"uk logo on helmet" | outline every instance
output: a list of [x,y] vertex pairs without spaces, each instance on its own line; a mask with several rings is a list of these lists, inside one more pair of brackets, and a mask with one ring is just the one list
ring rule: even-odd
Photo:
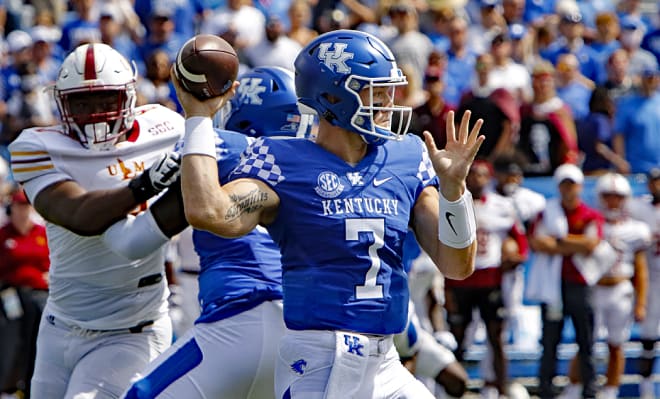
[[[354,58],[354,53],[345,51],[347,46],[347,43],[321,43],[319,49],[318,58],[329,68],[338,73],[351,73],[351,68],[346,63],[346,61]],[[330,48],[331,46],[335,47],[331,52]]]
[[267,90],[266,86],[262,85],[263,79],[259,78],[247,78],[245,79],[241,79],[238,95],[239,97],[238,102],[242,104],[262,105],[263,101],[260,95]]

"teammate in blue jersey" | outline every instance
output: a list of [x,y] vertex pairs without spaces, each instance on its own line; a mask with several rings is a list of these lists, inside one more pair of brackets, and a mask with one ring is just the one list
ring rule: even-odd
[[[317,112],[320,122],[316,142],[296,138],[281,139],[259,138],[247,149],[227,183],[220,185],[215,173],[217,167],[211,116],[235,93],[238,83],[224,96],[202,101],[183,91],[174,77],[177,94],[187,116],[182,165],[182,191],[186,216],[192,226],[226,237],[241,237],[260,225],[265,226],[282,253],[285,335],[280,341],[275,376],[275,398],[401,398],[430,399],[434,396],[402,366],[391,337],[405,328],[408,312],[408,288],[402,262],[402,241],[411,225],[424,249],[447,277],[460,279],[472,274],[476,249],[474,216],[471,198],[465,187],[465,177],[484,137],[479,135],[480,120],[470,132],[468,111],[456,131],[452,114],[448,116],[446,148],[437,149],[429,132],[425,132],[426,147],[415,135],[405,135],[411,108],[393,105],[395,87],[407,84],[390,51],[377,37],[358,31],[339,30],[323,34],[304,47],[295,61],[296,87],[299,102]],[[391,124],[393,119],[400,121],[393,130]]]
[[[193,239],[195,249],[200,259],[199,298],[202,309],[195,325],[168,350],[150,365],[143,378],[132,384],[124,398],[188,398],[259,399],[274,397],[273,378],[278,343],[285,330],[282,312],[281,266],[279,249],[264,229],[258,228],[238,239],[226,239],[201,230],[194,230]],[[217,168],[219,181],[226,184],[229,174],[239,161],[240,155],[255,138],[267,135],[288,136],[306,133],[310,116],[301,116],[296,104],[293,73],[277,67],[260,67],[242,75],[238,94],[231,100],[232,110],[227,119],[225,127],[245,134],[216,129]]]

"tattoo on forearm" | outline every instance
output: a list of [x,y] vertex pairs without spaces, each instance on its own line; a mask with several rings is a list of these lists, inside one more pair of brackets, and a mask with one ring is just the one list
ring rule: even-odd
[[252,213],[263,208],[268,198],[268,194],[257,189],[255,189],[244,195],[231,195],[230,197],[232,204],[227,211],[225,216],[225,220],[232,220],[237,218],[244,213]]

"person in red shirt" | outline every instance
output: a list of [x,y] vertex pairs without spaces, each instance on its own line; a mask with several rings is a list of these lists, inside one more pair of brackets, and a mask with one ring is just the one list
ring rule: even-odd
[[34,358],[36,351],[36,337],[41,314],[46,301],[48,290],[47,274],[49,267],[49,251],[47,245],[45,226],[35,222],[35,213],[22,189],[16,189],[10,196],[9,204],[6,209],[8,216],[8,222],[0,228],[0,289],[3,305],[0,314],[0,321],[3,325],[0,334],[0,352],[3,356],[0,366],[0,391],[11,392],[18,388],[25,387],[24,396],[29,398],[29,384],[34,366]]
[[0,268],[0,281],[15,287],[27,287],[37,290],[48,290],[47,276],[49,265],[49,253],[46,238],[46,231],[43,225],[35,223],[34,211],[23,191],[19,189],[12,194],[10,203],[7,209],[10,221],[0,228]]
[[582,171],[577,166],[570,164],[564,164],[557,168],[553,177],[558,186],[560,205],[566,220],[567,234],[559,237],[542,232],[543,219],[549,205],[531,227],[529,243],[532,250],[538,253],[561,256],[561,305],[542,304],[542,341],[543,352],[539,371],[541,398],[554,398],[556,393],[552,382],[557,370],[557,347],[560,341],[565,318],[570,317],[575,329],[575,336],[579,349],[579,372],[583,380],[582,398],[594,398],[596,393],[595,370],[592,353],[593,349],[594,310],[592,301],[593,291],[572,260],[575,254],[590,255],[602,239],[604,219],[599,212],[589,207],[582,201],[581,196],[584,178]]

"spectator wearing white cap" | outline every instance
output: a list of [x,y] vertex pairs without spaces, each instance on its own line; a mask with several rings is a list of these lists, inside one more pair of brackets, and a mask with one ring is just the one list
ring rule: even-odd
[[[543,350],[539,372],[540,395],[542,399],[555,397],[557,393],[552,381],[557,371],[557,347],[560,340],[565,318],[570,317],[575,329],[578,347],[579,371],[583,383],[582,398],[594,398],[596,393],[594,360],[593,355],[593,321],[594,313],[592,299],[592,290],[579,270],[574,260],[576,254],[589,255],[600,242],[603,235],[603,218],[597,211],[587,206],[582,199],[582,192],[584,177],[580,169],[573,164],[564,164],[557,168],[553,177],[559,192],[559,198],[548,201],[544,210],[529,230],[529,243],[539,259],[543,253],[548,261],[546,265],[535,263],[532,267],[552,267],[557,259],[561,278],[559,297],[551,303],[542,303],[541,308],[543,325],[541,342]],[[552,281],[545,281],[546,285],[552,285]]]

